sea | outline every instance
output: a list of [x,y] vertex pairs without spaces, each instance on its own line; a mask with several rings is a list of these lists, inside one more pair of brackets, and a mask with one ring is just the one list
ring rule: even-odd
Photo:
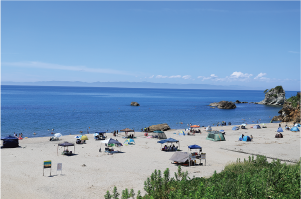
[[[195,89],[164,89],[142,88],[74,87],[52,86],[31,86],[1,85],[1,137],[5,136],[22,133],[24,137],[50,137],[54,133],[60,133],[63,135],[77,135],[89,133],[94,133],[98,131],[105,131],[109,133],[114,131],[129,128],[138,131],[151,125],[166,123],[173,129],[186,129],[190,124],[204,126],[215,126],[223,121],[232,123],[232,125],[239,125],[243,123],[269,123],[273,116],[279,115],[278,111],[283,107],[279,106],[269,106],[250,103],[262,101],[265,96],[263,90],[217,90]],[[209,104],[213,102],[218,102],[223,100],[235,102],[237,100],[248,103],[236,104],[236,109],[227,109],[210,108]],[[286,91],[286,98],[296,95],[297,92],[291,91]],[[133,101],[140,103],[140,106],[130,106]]]

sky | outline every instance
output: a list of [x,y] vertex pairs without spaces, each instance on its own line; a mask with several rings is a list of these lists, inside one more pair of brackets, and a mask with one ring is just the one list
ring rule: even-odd
[[92,82],[145,82],[179,84],[237,85],[267,89],[280,85],[286,90],[296,91],[300,90],[300,1],[257,1],[253,2],[231,1],[193,1],[189,2],[167,1],[151,1],[147,2],[137,1],[122,2],[92,1],[88,2],[78,1],[51,2],[33,1],[24,2],[20,1],[1,1],[1,82],[73,81]]

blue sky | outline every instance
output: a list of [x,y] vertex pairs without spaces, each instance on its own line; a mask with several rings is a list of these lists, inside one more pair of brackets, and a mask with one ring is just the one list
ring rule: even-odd
[[25,82],[50,81],[117,82],[115,81],[190,84],[240,85],[269,88],[281,85],[287,90],[300,90],[300,2],[296,1],[286,2],[239,2],[235,1],[223,2],[208,2],[204,1],[190,2],[107,2],[100,1],[82,2],[72,1],[68,2],[13,2],[1,1],[1,81]]

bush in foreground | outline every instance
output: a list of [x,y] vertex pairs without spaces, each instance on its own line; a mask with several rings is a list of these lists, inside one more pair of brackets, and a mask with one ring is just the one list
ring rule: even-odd
[[[144,189],[147,193],[142,197],[139,190],[136,198],[139,199],[143,198],[146,199],[165,199],[170,198],[174,199],[191,198],[300,198],[300,161],[296,164],[293,165],[281,164],[279,160],[268,163],[265,156],[257,156],[256,160],[252,157],[242,162],[238,159],[236,163],[228,164],[221,173],[215,173],[209,178],[194,178],[190,179],[188,176],[188,172],[182,172],[180,165],[178,168],[178,172],[174,174],[175,176],[170,179],[169,169],[167,168],[161,177],[161,170],[155,170],[151,175],[144,183]],[[135,198],[135,194],[133,190],[126,189],[122,191],[121,199]],[[115,186],[112,195],[108,190],[105,199],[116,199],[120,197]]]

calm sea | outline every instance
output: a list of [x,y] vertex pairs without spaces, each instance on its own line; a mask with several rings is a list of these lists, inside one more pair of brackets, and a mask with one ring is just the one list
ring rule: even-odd
[[[202,126],[212,125],[222,121],[231,122],[232,124],[251,123],[255,122],[264,123],[268,123],[273,116],[277,115],[281,107],[252,104],[236,104],[237,108],[232,110],[212,109],[208,105],[213,102],[218,102],[223,100],[232,101],[237,101],[258,102],[264,99],[263,91],[238,90],[172,89],[111,88],[95,87],[62,87],[40,86],[13,86],[1,85],[1,132],[2,136],[11,135],[15,132],[22,133],[26,137],[37,137],[51,136],[52,128],[54,133],[58,132],[64,135],[75,134],[79,134],[80,131],[92,133],[99,131],[111,131],[129,128],[139,131],[143,128],[154,124],[167,123],[172,129],[187,128],[187,124],[198,124]],[[130,106],[131,101],[137,101],[141,106],[137,107]],[[287,98],[297,93],[290,91],[285,94]],[[36,135],[32,135],[35,131]]]

